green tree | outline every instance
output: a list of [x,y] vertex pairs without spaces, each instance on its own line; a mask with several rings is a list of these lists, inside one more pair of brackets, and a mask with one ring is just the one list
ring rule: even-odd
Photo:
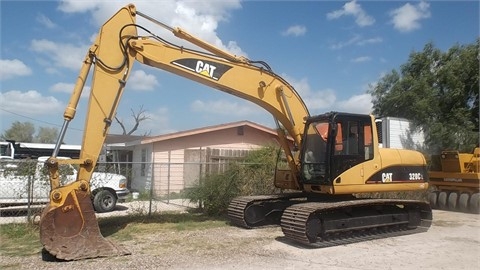
[[32,123],[28,122],[23,122],[15,121],[9,129],[5,130],[1,137],[2,140],[13,140],[21,142],[33,142],[33,140],[35,132],[35,127]]
[[58,136],[58,130],[57,128],[47,127],[40,127],[37,134],[35,138],[35,142],[44,143],[55,143]]
[[457,149],[461,151],[470,152],[479,141],[479,135],[478,131],[479,123],[479,52],[480,38],[474,44],[456,45],[444,52],[434,47],[433,43],[427,43],[422,52],[412,52],[407,62],[400,67],[400,71],[394,70],[382,77],[376,85],[370,87],[369,92],[372,96],[374,115],[401,117],[412,120],[415,127],[424,131],[427,151],[432,154],[436,154],[445,149]]
[[19,142],[29,142],[50,143],[54,143],[58,136],[58,128],[43,127],[39,127],[37,135],[35,132],[36,130],[34,124],[27,122],[22,122],[16,121],[12,123],[10,128],[4,131],[4,133],[0,135],[0,140],[13,140]]

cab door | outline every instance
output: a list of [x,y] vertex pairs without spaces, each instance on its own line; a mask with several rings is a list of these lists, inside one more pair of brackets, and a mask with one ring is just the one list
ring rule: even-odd
[[356,179],[363,180],[363,166],[358,166],[373,158],[372,131],[371,120],[370,116],[358,115],[343,114],[336,116],[334,122],[336,123],[335,138],[335,142],[333,146],[333,152],[331,164],[331,179],[333,180],[343,173],[348,170],[352,170],[353,175],[349,174],[356,178]]

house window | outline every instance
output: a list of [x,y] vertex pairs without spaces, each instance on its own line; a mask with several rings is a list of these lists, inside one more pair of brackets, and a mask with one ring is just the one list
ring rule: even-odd
[[147,165],[146,167],[147,157],[147,149],[142,149],[141,152],[141,173],[140,171],[141,176],[146,176],[146,169]]
[[226,171],[231,163],[243,161],[248,154],[249,150],[232,149],[217,149],[207,148],[206,158],[208,162],[206,169],[208,173],[222,173]]
[[237,127],[237,135],[242,136],[244,135],[244,126],[241,126]]

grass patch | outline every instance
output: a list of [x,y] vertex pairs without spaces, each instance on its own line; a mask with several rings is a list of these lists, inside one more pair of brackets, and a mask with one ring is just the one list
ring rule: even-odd
[[[100,229],[103,236],[112,238],[119,242],[132,240],[144,237],[154,233],[162,232],[191,231],[228,226],[226,219],[215,217],[210,217],[205,215],[194,213],[161,213],[150,215],[136,215],[117,217],[109,217],[98,219]],[[0,232],[0,253],[5,256],[29,256],[39,254],[42,246],[40,242],[39,229],[38,225],[25,224],[7,224],[1,225]]]
[[38,226],[27,224],[2,224],[0,230],[0,253],[7,256],[28,256],[40,253],[41,244],[40,243]]
[[196,213],[156,213],[151,215],[134,215],[119,217],[107,217],[99,220],[99,224],[101,231],[104,236],[111,236],[116,239],[122,241],[126,241],[134,239],[135,236],[164,231],[189,231],[228,226],[227,220],[220,217],[212,217]]

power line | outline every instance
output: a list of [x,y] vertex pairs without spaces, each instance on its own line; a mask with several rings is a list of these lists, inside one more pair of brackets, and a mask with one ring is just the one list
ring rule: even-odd
[[[27,116],[16,113],[5,109],[0,107],[0,110],[17,116],[32,120],[38,122],[50,125],[56,126],[61,128],[63,126],[53,123],[37,119]],[[70,127],[69,129],[83,132],[83,130],[81,129]]]

